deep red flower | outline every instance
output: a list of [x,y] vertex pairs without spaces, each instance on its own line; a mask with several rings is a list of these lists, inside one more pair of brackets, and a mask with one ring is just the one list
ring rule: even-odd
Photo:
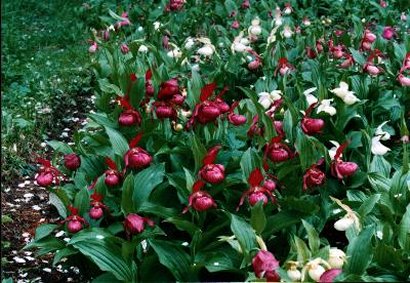
[[255,256],[252,260],[252,264],[255,274],[258,278],[265,278],[270,282],[279,282],[280,278],[276,271],[279,267],[279,261],[275,258],[273,254],[268,251],[260,250]]
[[128,235],[135,235],[140,233],[144,231],[145,229],[145,224],[152,227],[154,226],[154,222],[150,219],[145,217],[140,216],[137,214],[131,213],[129,214],[128,214],[123,223],[125,230]]
[[68,154],[64,155],[64,166],[68,169],[73,171],[77,169],[81,166],[81,161],[80,157],[76,154],[74,153],[70,153],[72,154]]

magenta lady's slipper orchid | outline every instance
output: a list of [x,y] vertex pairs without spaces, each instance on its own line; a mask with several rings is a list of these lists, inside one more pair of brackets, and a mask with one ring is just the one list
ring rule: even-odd
[[59,176],[64,177],[60,171],[56,168],[52,166],[50,161],[42,158],[37,158],[37,163],[38,163],[42,165],[39,170],[38,174],[36,177],[36,181],[39,186],[46,187],[50,186],[54,181],[57,184],[59,184]]
[[83,229],[83,225],[87,224],[87,221],[86,223],[85,219],[78,215],[78,209],[73,207],[70,205],[68,208],[71,213],[66,219],[62,221],[63,223],[66,222],[67,224],[67,228],[68,232],[75,234],[76,233]]
[[382,37],[387,40],[391,40],[396,34],[396,32],[394,28],[390,26],[386,26],[383,30]]
[[215,146],[209,150],[206,156],[204,157],[203,162],[203,166],[200,170],[199,172],[199,176],[205,181],[212,184],[218,184],[222,182],[224,180],[225,176],[225,169],[223,165],[219,164],[214,164],[216,157],[218,153],[221,148],[221,146],[217,145],[219,146]]
[[314,164],[306,171],[304,176],[303,177],[303,190],[306,190],[310,188],[323,185],[326,180],[326,176],[325,173],[320,170],[317,164]]
[[342,269],[338,268],[333,268],[324,272],[320,277],[318,282],[321,283],[329,283],[334,282],[335,278],[342,273]]
[[125,230],[128,235],[135,235],[140,233],[144,231],[145,229],[145,225],[151,226],[152,227],[154,226],[154,222],[150,219],[139,215],[137,214],[131,213],[129,214],[128,214],[123,223]]
[[273,254],[268,251],[264,250],[261,250],[253,257],[252,262],[253,269],[255,273],[255,275],[259,278],[265,278],[270,282],[279,282],[280,278],[280,277],[275,270],[279,268],[279,261],[275,258]]
[[399,74],[397,78],[397,79],[401,86],[405,86],[409,87],[410,85],[410,77],[407,77],[402,74]]
[[201,211],[205,211],[217,206],[214,200],[210,194],[205,191],[201,191],[201,188],[206,184],[202,181],[200,180],[196,182],[195,182],[193,186],[192,193],[189,197],[188,200],[188,205],[183,211],[183,213],[186,213],[189,209],[191,207],[195,210],[201,212]]
[[352,175],[357,171],[358,167],[357,163],[351,162],[346,162],[342,160],[340,156],[348,144],[344,143],[339,147],[337,149],[334,159],[331,164],[331,174],[335,177],[336,177],[340,180],[341,180]]
[[135,138],[131,140],[129,144],[130,148],[126,153],[124,157],[125,164],[127,168],[134,169],[141,169],[146,167],[149,166],[152,161],[152,156],[145,150],[140,147],[136,146],[142,137],[142,135],[140,132]]
[[258,202],[262,201],[265,206],[268,202],[269,197],[273,204],[276,200],[271,190],[261,184],[264,178],[259,168],[255,168],[249,175],[248,181],[250,188],[242,194],[240,201],[237,207],[237,211],[239,210],[240,206],[242,206],[247,195],[249,203],[252,206],[256,205]]
[[121,43],[120,50],[122,54],[127,54],[130,50],[127,44],[123,43],[122,45]]
[[122,179],[122,175],[118,170],[116,163],[111,159],[107,157],[106,156],[105,161],[106,165],[110,168],[109,169],[105,171],[105,177],[104,181],[107,186],[112,187],[116,186],[120,183]]
[[91,198],[91,206],[92,206],[89,212],[90,219],[91,218],[97,220],[101,218],[104,214],[104,209],[107,209],[108,207],[102,203],[103,197],[102,195],[95,192],[90,196]]
[[74,153],[70,153],[72,154],[68,154],[64,155],[64,166],[68,169],[72,171],[74,171],[78,169],[81,165],[81,161],[80,157],[76,154]]

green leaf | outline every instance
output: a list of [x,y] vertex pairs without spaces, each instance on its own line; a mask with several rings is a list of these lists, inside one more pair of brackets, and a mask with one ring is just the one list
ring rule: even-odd
[[354,61],[360,65],[364,65],[366,62],[366,60],[362,54],[358,51],[353,48],[349,48],[349,49],[352,54]]
[[374,207],[378,202],[381,196],[381,194],[375,194],[373,195],[372,195],[364,201],[362,205],[359,207],[358,212],[361,217],[364,217],[372,211]]
[[267,218],[267,225],[263,234],[264,237],[270,236],[270,235],[290,226],[291,226],[300,222],[302,214],[299,212],[297,212],[289,210],[282,210],[274,215]]
[[93,278],[92,283],[117,283],[124,282],[119,280],[112,274],[107,272],[100,275],[94,279]]
[[233,214],[229,214],[231,219],[231,223],[230,227],[236,238],[239,241],[241,248],[245,255],[249,254],[250,250],[257,247],[256,236],[252,228],[249,223],[248,223],[242,218],[238,216]]
[[399,226],[398,238],[399,244],[401,248],[408,251],[410,248],[410,204],[406,207],[406,210],[405,214],[404,214]]
[[261,166],[261,162],[256,153],[254,149],[250,147],[250,148],[243,153],[240,163],[243,175],[243,181],[248,184],[248,179],[251,172],[256,168],[260,168]]
[[124,155],[128,150],[129,148],[127,140],[117,131],[109,127],[105,126],[105,129],[111,143],[114,153],[120,156],[124,156]]
[[51,234],[55,229],[55,228],[59,226],[56,224],[42,224],[36,228],[35,237],[34,239],[37,241]]
[[294,250],[297,254],[297,260],[300,262],[305,262],[310,259],[311,255],[311,253],[308,248],[306,244],[303,240],[298,237],[294,235],[292,238],[291,244]]
[[131,267],[121,256],[121,248],[117,245],[105,239],[87,239],[89,240],[75,241],[72,245],[83,254],[91,259],[102,271],[106,271],[111,273],[119,280],[123,280],[129,282],[135,282],[136,274],[133,274]]
[[126,214],[130,213],[134,211],[133,195],[134,185],[134,179],[133,174],[129,174],[125,180],[124,181],[122,187],[122,191],[121,206],[124,213]]
[[62,260],[62,259],[67,257],[71,255],[79,253],[79,251],[74,248],[70,246],[64,248],[63,249],[57,250],[54,256],[53,263],[53,267]]
[[370,169],[369,172],[374,172],[379,173],[384,177],[389,178],[390,176],[390,172],[392,167],[389,162],[382,157],[384,156],[376,155],[375,155],[370,165]]
[[107,127],[113,128],[117,127],[117,124],[113,122],[110,118],[108,118],[106,114],[100,113],[89,113],[88,116],[94,121],[98,124],[102,126]]
[[67,216],[67,209],[65,204],[61,199],[62,196],[68,203],[68,199],[65,194],[64,191],[61,190],[57,191],[56,189],[55,193],[51,192],[50,191],[49,198],[49,203],[53,205],[57,210],[59,214],[62,218],[66,218]]
[[55,151],[60,152],[64,154],[69,154],[74,152],[70,146],[65,143],[59,141],[53,140],[49,141],[47,141],[47,144],[52,147]]
[[404,267],[404,264],[402,258],[401,260],[401,255],[400,251],[398,251],[393,247],[380,242],[375,249],[374,258],[375,262],[377,262],[380,267],[390,269],[401,271]]
[[195,273],[192,267],[191,260],[190,256],[183,250],[181,246],[175,244],[169,241],[166,241],[150,239],[149,242],[151,246],[157,254],[161,264],[168,268],[170,272],[174,275],[177,281],[187,282],[198,281]]
[[389,190],[391,186],[391,180],[388,179],[377,173],[371,173],[369,174],[368,175],[368,179],[372,187],[377,191],[382,193],[385,192],[389,191]]
[[200,141],[198,137],[194,134],[192,134],[190,139],[192,148],[191,147],[195,161],[195,172],[199,170],[202,166],[202,161],[207,152],[206,148],[205,147]]
[[320,240],[319,235],[313,226],[309,223],[302,219],[303,226],[304,226],[307,232],[308,237],[308,241],[309,247],[312,253],[314,254],[318,252],[320,245]]
[[74,202],[74,207],[78,209],[78,213],[82,216],[83,215],[89,210],[90,206],[90,197],[87,188],[82,188],[76,195]]
[[63,241],[54,237],[48,237],[35,241],[29,242],[24,248],[24,249],[28,249],[39,248],[37,255],[40,256],[44,255],[48,253],[57,251],[66,247],[66,243]]
[[166,219],[165,218],[164,222],[168,222],[174,224],[179,230],[188,232],[192,237],[199,229],[197,226],[190,221],[178,218],[179,217],[170,217]]
[[132,199],[134,204],[134,208],[138,210],[145,201],[147,201],[151,193],[156,186],[162,183],[165,173],[165,168],[163,163],[159,164],[153,165],[143,170],[137,174],[134,178],[134,189]]
[[374,231],[374,226],[370,226],[361,231],[361,233],[350,242],[347,249],[347,258],[349,259],[346,266],[344,269],[345,273],[351,274],[362,275],[365,271],[370,263],[372,259],[373,252],[371,243],[371,239],[373,235]]
[[251,208],[251,224],[255,231],[260,234],[262,233],[266,226],[266,218],[263,207],[263,202],[258,202],[256,205]]

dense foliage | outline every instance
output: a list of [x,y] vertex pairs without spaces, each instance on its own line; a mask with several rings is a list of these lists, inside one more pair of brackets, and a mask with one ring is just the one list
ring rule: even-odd
[[[38,159],[41,166],[36,179],[38,184],[49,188],[51,202],[57,209],[63,221],[38,227],[35,240],[27,246],[39,248],[39,254],[55,253],[54,263],[74,264],[96,281],[239,281],[265,279],[269,281],[405,281],[410,279],[410,180],[408,151],[409,133],[410,71],[409,4],[405,1],[292,1],[286,2],[260,1],[172,1],[149,1],[124,6],[90,21],[95,27],[89,50],[99,89],[95,103],[96,112],[88,114],[89,123],[74,136],[75,146],[53,141],[48,143],[55,151],[53,160]],[[55,235],[59,230],[65,230],[64,241]]]

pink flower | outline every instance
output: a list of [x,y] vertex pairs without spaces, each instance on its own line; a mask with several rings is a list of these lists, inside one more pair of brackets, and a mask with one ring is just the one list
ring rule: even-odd
[[232,23],[231,27],[234,29],[238,29],[240,27],[240,23],[236,20]]
[[213,207],[217,207],[217,206],[214,200],[210,194],[205,191],[203,191],[199,190],[206,184],[202,181],[200,180],[196,182],[195,182],[192,189],[193,193],[189,196],[188,201],[188,205],[183,211],[183,213],[186,213],[189,209],[191,207],[195,209],[193,210],[200,211],[205,211]]
[[122,45],[121,43],[120,49],[122,54],[127,54],[129,51],[130,50],[127,44],[123,43]]
[[314,164],[308,169],[303,177],[303,189],[306,190],[311,187],[320,186],[325,182],[326,178],[325,174],[320,170],[316,164]]
[[326,271],[320,276],[319,283],[327,283],[334,282],[334,280],[336,277],[342,273],[342,269],[338,268],[333,268]]
[[206,164],[200,169],[199,174],[202,179],[207,182],[212,184],[216,184],[220,183],[224,180],[225,176],[224,171],[225,173],[225,169],[223,165],[219,164]]
[[394,37],[396,33],[394,28],[389,26],[386,26],[383,31],[382,37],[386,39],[386,40],[390,40]]
[[150,227],[154,226],[154,222],[151,219],[144,217],[138,215],[133,213],[129,213],[131,214],[128,214],[123,223],[125,230],[128,235],[133,235],[138,234],[144,231],[145,229],[145,224],[149,225]]
[[410,86],[410,77],[406,77],[402,74],[399,74],[399,75],[397,79],[401,85],[402,86]]
[[273,254],[268,251],[260,250],[255,256],[252,260],[252,264],[255,274],[258,278],[265,278],[269,280],[267,281],[274,282],[279,282],[280,278],[276,271],[279,267],[279,261],[275,258]]
[[64,157],[64,166],[68,169],[72,171],[76,170],[77,169],[81,166],[81,161],[80,157],[76,154],[74,153],[70,153],[72,154],[66,154]]

